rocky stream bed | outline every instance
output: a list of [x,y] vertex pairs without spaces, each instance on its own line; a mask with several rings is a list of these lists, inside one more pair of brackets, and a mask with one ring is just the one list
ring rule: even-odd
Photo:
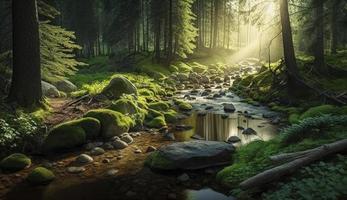
[[[161,200],[165,199],[200,200],[210,199],[221,200],[234,198],[223,195],[229,192],[215,181],[215,174],[231,161],[231,155],[237,146],[246,144],[254,140],[270,140],[276,133],[281,120],[280,115],[257,103],[249,104],[228,89],[232,83],[232,76],[227,76],[223,79],[216,79],[213,84],[193,84],[191,80],[184,80],[178,87],[178,92],[174,95],[173,99],[183,99],[191,104],[194,109],[180,114],[178,124],[162,129],[146,129],[142,131],[124,134],[107,142],[95,142],[89,143],[82,148],[71,153],[65,153],[49,157],[35,156],[31,165],[19,172],[10,174],[0,174],[0,199],[20,199],[51,200],[72,199],[76,200],[99,199],[156,199]],[[26,178],[31,170],[38,166],[42,166],[55,172],[55,178],[49,185],[39,186],[33,186],[27,183]]]

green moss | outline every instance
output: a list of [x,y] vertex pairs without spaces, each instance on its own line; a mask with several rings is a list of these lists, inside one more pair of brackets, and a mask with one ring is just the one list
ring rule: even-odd
[[170,106],[169,105],[169,104],[163,101],[159,101],[159,102],[150,103],[149,106],[149,108],[159,111],[164,111],[168,110]]
[[153,109],[148,109],[148,112],[147,119],[152,119],[159,116],[163,116],[164,115],[160,112]]
[[107,108],[118,112],[119,112],[123,114],[133,114],[137,113],[138,109],[136,103],[133,101],[129,99],[122,98],[118,100],[117,101],[112,103],[112,105]]
[[180,99],[173,99],[173,101],[175,105],[180,105],[178,104],[184,103],[184,101]]
[[53,172],[43,167],[37,167],[28,175],[27,179],[31,184],[38,185],[44,185],[49,183],[55,179],[55,176]]
[[260,172],[265,168],[271,165],[271,160],[270,162],[269,156],[274,154],[278,152],[280,146],[278,142],[274,140],[266,142],[262,141],[255,141],[248,144],[239,148],[233,159],[233,164],[230,166],[225,168],[217,174],[217,180],[223,184],[230,187],[234,187],[247,178],[255,175]]
[[193,109],[192,105],[189,103],[185,102],[181,102],[178,106],[180,110],[185,111],[189,111]]
[[169,110],[168,111],[164,113],[164,115],[166,122],[170,123],[174,123],[177,122],[177,112],[174,110],[171,109]]
[[155,96],[153,91],[150,90],[145,88],[142,88],[138,90],[139,94],[140,95],[148,97],[154,97]]
[[174,169],[174,163],[173,163],[169,160],[164,157],[159,151],[154,151],[156,152],[151,153],[147,158],[145,162],[145,166],[146,165],[153,168],[158,169],[164,169],[168,170],[170,169]]
[[146,127],[147,126],[151,128],[161,128],[167,125],[165,121],[165,120],[164,116],[160,116],[153,118],[153,119],[146,123]]
[[85,116],[95,118],[99,120],[101,124],[101,136],[104,138],[109,138],[113,136],[118,136],[128,131],[130,127],[135,125],[133,120],[130,117],[123,114],[122,113],[107,109],[98,109],[94,110],[91,110],[87,112]]
[[3,159],[0,163],[0,168],[5,171],[13,172],[21,170],[31,165],[31,159],[24,155],[25,154],[15,153]]
[[75,121],[76,125],[82,127],[85,132],[87,140],[88,139],[94,139],[98,137],[100,133],[101,128],[101,124],[100,121],[94,118],[88,117],[84,118],[82,118],[78,120]]
[[292,113],[294,114],[290,114],[288,120],[290,124],[294,124],[299,122],[300,114],[296,113]]
[[300,116],[300,119],[305,119],[307,118],[320,116],[326,114],[347,114],[346,109],[338,107],[331,105],[322,105],[318,106],[310,108],[306,111]]
[[133,83],[123,76],[119,75],[115,75],[117,76],[113,76],[111,80],[107,86],[103,89],[102,94],[106,95],[108,98],[113,99],[118,99],[124,94],[138,94],[137,89]]
[[208,67],[199,63],[195,62],[189,64],[192,68],[193,71],[200,74],[205,72],[208,68]]
[[43,149],[47,152],[57,151],[62,150],[70,149],[81,145],[85,143],[86,141],[86,134],[83,128],[79,126],[78,125],[77,127],[75,123],[67,122],[69,123],[65,123],[55,126],[49,133],[43,144]]

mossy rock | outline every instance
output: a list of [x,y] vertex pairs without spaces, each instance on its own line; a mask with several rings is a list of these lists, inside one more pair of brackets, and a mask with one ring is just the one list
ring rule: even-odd
[[28,182],[34,185],[45,185],[49,183],[55,179],[55,176],[53,172],[43,167],[37,167],[29,174],[27,178]]
[[181,102],[178,106],[180,110],[185,111],[191,111],[193,108],[191,104],[186,102]]
[[160,116],[153,118],[153,119],[146,123],[146,127],[147,126],[151,128],[161,128],[167,125],[165,121],[165,120],[164,116]]
[[136,94],[137,96],[137,89],[133,83],[123,76],[117,75],[112,78],[109,84],[105,87],[101,93],[108,97],[110,99],[118,99],[124,94]]
[[94,139],[98,137],[100,135],[101,125],[100,121],[94,118],[88,117],[84,118],[82,118],[71,122],[71,123],[75,123],[78,127],[79,126],[84,129],[86,135],[86,139]]
[[152,153],[146,158],[145,165],[150,166],[156,166],[161,169],[165,169],[167,170],[174,169],[175,167],[174,163],[168,159],[164,158],[161,153],[157,151],[156,151]]
[[138,90],[139,95],[145,96],[148,97],[154,97],[155,96],[154,92],[150,90],[145,88],[142,88]]
[[137,106],[135,102],[128,99],[121,98],[112,104],[108,109],[119,112],[123,114],[134,114],[138,112]]
[[134,125],[134,122],[130,117],[123,114],[119,112],[107,109],[97,109],[95,110],[91,110],[87,112],[85,116],[95,118],[99,120],[101,124],[101,136],[104,138],[110,138],[114,136],[119,136],[124,133],[128,131],[130,127]]
[[164,115],[160,112],[156,110],[152,109],[148,109],[148,114],[146,118],[147,119],[152,119],[159,116],[163,116]]
[[180,105],[178,104],[184,103],[184,101],[180,99],[173,99],[173,101],[175,105]]
[[176,111],[171,109],[171,110],[168,111],[164,113],[164,115],[166,122],[170,123],[174,123],[177,122],[178,119],[177,116],[178,115]]
[[69,123],[64,123],[56,126],[50,131],[47,137],[44,142],[43,147],[44,151],[48,152],[64,150],[69,149],[83,145],[86,141],[86,133],[84,129],[80,126],[78,126],[74,123],[68,122]]
[[157,102],[154,102],[149,104],[149,108],[159,111],[165,111],[169,109],[170,107],[168,103],[161,101]]
[[314,117],[320,116],[326,114],[330,114],[334,115],[339,114],[347,114],[347,112],[345,113],[343,113],[343,109],[340,109],[342,108],[331,105],[319,105],[321,106],[312,107],[310,108],[306,111],[300,116],[300,119],[304,119]]
[[26,168],[30,166],[31,164],[31,159],[26,156],[26,155],[19,153],[15,153],[3,159],[0,163],[0,167],[3,171],[12,172],[18,171]]

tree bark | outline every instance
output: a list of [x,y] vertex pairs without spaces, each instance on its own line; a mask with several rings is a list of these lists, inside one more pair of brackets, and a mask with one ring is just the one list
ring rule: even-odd
[[283,176],[294,172],[304,166],[310,164],[315,161],[323,158],[326,156],[340,152],[341,152],[347,149],[347,138],[333,143],[327,144],[317,148],[310,153],[306,154],[306,156],[296,159],[295,160],[273,168],[265,171],[242,182],[239,186],[243,189],[248,189],[264,185],[279,179]]
[[8,98],[9,102],[15,102],[24,107],[38,106],[42,98],[41,78],[40,55],[39,26],[37,8],[36,0],[13,0],[12,3],[13,37],[13,68],[11,88]]
[[292,36],[292,33],[290,21],[288,7],[288,1],[286,0],[280,0],[280,14],[281,18],[282,34],[283,39],[284,57],[287,69],[289,76],[295,77],[295,78],[299,77],[299,72],[297,66],[294,48]]
[[322,0],[316,0],[314,11],[315,21],[315,30],[314,49],[314,58],[315,56],[314,63],[315,67],[322,73],[326,72],[325,66],[324,51],[324,1]]
[[218,42],[217,44],[218,38],[218,31],[219,33],[218,28],[219,28],[218,26],[219,22],[218,24],[219,11],[220,3],[219,1],[221,0],[214,0],[214,19],[213,36],[212,47],[215,48],[218,46]]
[[331,24],[330,22],[331,28],[331,52],[332,54],[336,54],[337,53],[338,35],[338,22],[339,12],[340,8],[339,7],[341,3],[341,0],[334,0],[332,1],[331,12]]
[[173,4],[172,0],[169,0],[169,25],[168,23],[169,29],[168,38],[167,61],[167,65],[169,66],[171,62],[172,58],[173,39],[173,24],[172,17],[173,13],[172,8],[172,2]]

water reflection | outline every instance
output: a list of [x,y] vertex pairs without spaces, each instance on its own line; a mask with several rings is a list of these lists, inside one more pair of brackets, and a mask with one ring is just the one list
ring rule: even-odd
[[[194,113],[189,117],[181,121],[180,123],[187,125],[193,126],[194,128],[190,130],[186,131],[176,132],[175,136],[178,141],[185,141],[190,139],[194,135],[199,136],[205,140],[220,141],[226,141],[229,137],[234,136],[238,136],[241,140],[241,144],[245,144],[257,139],[264,140],[268,140],[274,137],[276,133],[277,127],[268,123],[265,119],[260,118],[252,119],[238,113],[227,114],[217,114],[211,112],[204,115],[199,115],[196,113]],[[258,133],[255,135],[248,135],[242,134],[243,129],[252,128]]]
[[186,190],[184,196],[185,196],[185,200],[235,200],[235,198],[226,196],[226,195],[219,193],[209,188],[204,188],[206,189],[196,190]]

